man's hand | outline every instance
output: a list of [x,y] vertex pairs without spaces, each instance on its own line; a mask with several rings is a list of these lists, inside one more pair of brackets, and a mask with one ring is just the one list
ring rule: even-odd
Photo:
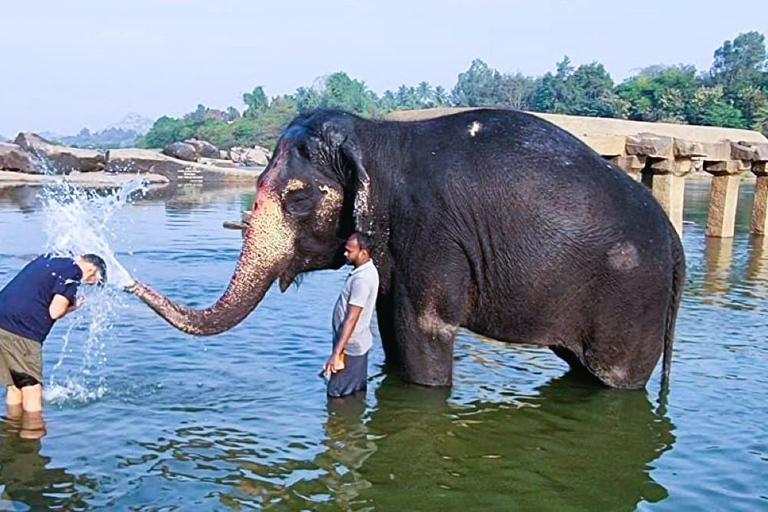
[[78,295],[75,300],[74,304],[70,305],[67,310],[67,314],[79,308],[84,304],[85,300],[85,296],[81,295]]
[[342,360],[341,356],[334,351],[334,352],[327,361],[324,367],[324,371],[326,375],[331,375],[329,374],[335,373],[344,369],[344,364]]

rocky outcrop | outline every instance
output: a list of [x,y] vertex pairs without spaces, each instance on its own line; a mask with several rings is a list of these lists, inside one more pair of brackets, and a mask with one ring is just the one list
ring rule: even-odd
[[229,150],[229,159],[236,163],[246,166],[266,166],[270,158],[270,152],[265,148],[259,146],[255,146],[251,148],[234,147]]
[[183,142],[176,142],[166,146],[163,150],[163,154],[182,160],[192,162],[196,162],[198,159],[198,154],[194,145]]
[[5,170],[19,172],[27,174],[36,174],[41,173],[32,157],[19,146],[15,144],[4,143],[0,143],[0,169]]
[[184,143],[191,145],[195,148],[196,152],[199,157],[210,158],[220,158],[220,153],[219,148],[207,141],[194,139],[189,139],[184,141]]
[[108,159],[107,172],[122,173],[156,174],[166,177],[170,182],[181,183],[191,183],[241,181],[252,182],[258,174],[251,171],[208,164],[215,161],[205,159],[200,162],[193,162],[183,161],[152,150],[138,149],[117,149],[108,151]]
[[[68,174],[73,182],[90,184],[94,186],[120,182],[127,174],[141,174],[148,178],[179,184],[228,183],[252,183],[263,168],[253,169],[240,169],[237,163],[217,158],[201,158],[197,161],[187,161],[164,154],[160,151],[134,148],[116,149],[102,152],[54,145],[33,133],[21,133],[16,139],[17,143],[11,144],[0,143],[0,186],[22,183],[41,183],[47,180],[55,180],[57,174]],[[218,149],[212,150],[206,147],[205,153],[221,156]],[[197,159],[197,152],[192,144],[187,144]],[[93,171],[107,171],[99,173]]]
[[55,145],[33,133],[27,132],[22,132],[15,138],[14,143],[34,158],[36,167],[43,172],[53,174],[68,174],[72,172],[94,172],[106,170],[106,156],[104,151],[75,148]]

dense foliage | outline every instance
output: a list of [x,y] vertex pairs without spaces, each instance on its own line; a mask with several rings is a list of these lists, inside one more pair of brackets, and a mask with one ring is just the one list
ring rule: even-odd
[[425,81],[413,86],[402,85],[395,91],[387,90],[380,96],[368,89],[365,83],[338,72],[325,77],[317,87],[299,87],[294,94],[269,98],[260,86],[242,96],[246,109],[241,115],[233,106],[224,111],[198,105],[197,109],[179,119],[162,116],[139,142],[143,146],[156,147],[193,137],[210,141],[220,147],[261,145],[272,148],[282,130],[295,115],[321,107],[338,108],[375,118],[391,111],[452,106],[464,107],[491,106],[542,112],[754,129],[768,134],[768,64],[763,33],[747,32],[724,44],[714,52],[714,62],[709,71],[700,72],[690,65],[648,67],[617,85],[602,64],[595,62],[574,67],[566,56],[554,70],[536,79],[519,73],[502,73],[478,59],[472,62],[468,70],[458,75],[457,83],[450,92],[440,86],[434,87]]

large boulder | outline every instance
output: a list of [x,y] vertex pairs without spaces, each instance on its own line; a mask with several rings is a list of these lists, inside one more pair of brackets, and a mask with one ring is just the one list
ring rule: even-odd
[[193,146],[197,152],[198,156],[206,158],[220,158],[220,153],[219,148],[207,141],[194,139],[188,139],[183,142]]
[[44,169],[46,173],[55,174],[68,174],[74,171],[79,172],[88,172],[103,171],[106,166],[106,155],[104,151],[84,149],[55,145],[36,134],[29,132],[21,132],[13,142],[35,158],[37,166]]
[[114,173],[150,173],[165,174],[175,172],[188,166],[188,162],[176,159],[154,150],[130,148],[124,149],[112,149],[107,152],[108,159],[107,164],[107,172]]
[[198,184],[216,182],[240,182],[253,183],[257,175],[251,171],[227,168],[180,160],[152,150],[127,148],[129,149],[115,149],[108,152],[108,157],[107,171],[117,173],[159,174],[165,177],[172,183],[181,183]]
[[195,147],[191,144],[183,142],[176,142],[166,146],[163,150],[162,153],[168,156],[182,160],[192,162],[196,162],[199,156]]
[[234,147],[230,149],[229,156],[232,161],[245,166],[261,166],[263,167],[267,165],[271,156],[269,151],[265,148],[259,146],[255,146],[251,148]]
[[43,172],[36,164],[34,160],[29,153],[25,152],[21,147],[15,144],[0,143],[0,170],[20,172],[30,174],[37,174]]

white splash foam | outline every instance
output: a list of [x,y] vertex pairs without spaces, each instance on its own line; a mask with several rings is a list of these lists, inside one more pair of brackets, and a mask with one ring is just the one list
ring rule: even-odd
[[[103,372],[107,360],[106,347],[111,336],[110,332],[120,309],[124,306],[121,289],[132,281],[128,272],[118,261],[110,245],[115,237],[111,222],[115,212],[129,203],[131,196],[146,191],[146,183],[133,180],[111,194],[99,194],[78,188],[63,180],[43,189],[42,197],[44,206],[44,227],[47,238],[47,253],[72,256],[89,253],[99,254],[107,264],[108,283],[113,286],[83,288],[87,298],[82,307],[64,319],[67,324],[57,362],[47,373],[47,382],[44,388],[44,399],[51,404],[86,404],[104,397],[108,390]],[[63,365],[68,359],[71,364]]]
[[128,203],[131,196],[145,192],[147,188],[146,183],[140,180],[130,181],[113,193],[101,195],[78,188],[64,180],[45,189],[42,195],[45,212],[45,230],[48,240],[47,251],[55,254],[66,255],[77,255],[91,253],[100,255],[106,261],[109,283],[121,288],[133,283],[130,274],[118,261],[108,242],[114,238],[114,233],[110,228],[113,215]]

